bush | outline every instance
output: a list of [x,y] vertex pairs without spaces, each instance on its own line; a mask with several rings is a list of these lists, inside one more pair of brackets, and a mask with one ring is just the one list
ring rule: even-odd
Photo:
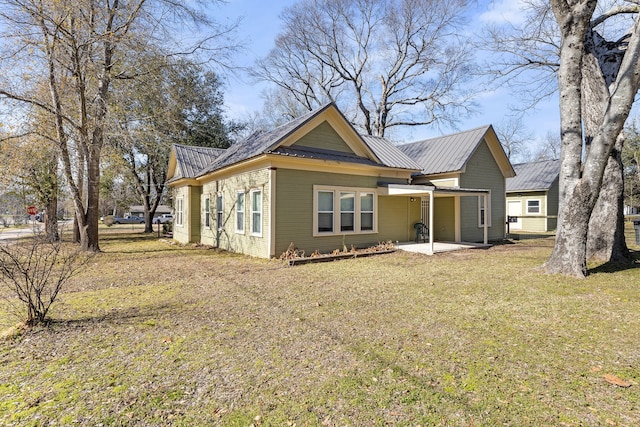
[[115,224],[114,216],[112,215],[107,215],[109,216],[105,216],[102,221],[105,225],[109,227]]
[[56,299],[58,294],[68,280],[80,270],[91,258],[93,254],[83,253],[57,242],[49,242],[42,236],[36,236],[28,243],[20,242],[0,245],[0,281],[20,302],[24,310],[23,319],[26,325],[31,326],[45,322],[49,309]]

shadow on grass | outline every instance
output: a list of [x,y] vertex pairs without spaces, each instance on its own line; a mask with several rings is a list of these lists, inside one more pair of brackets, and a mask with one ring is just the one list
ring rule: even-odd
[[58,325],[70,327],[82,327],[104,323],[133,324],[145,324],[145,322],[151,322],[147,325],[152,326],[151,321],[160,321],[184,309],[184,305],[176,303],[163,303],[142,307],[133,307],[121,309],[113,308],[105,313],[89,315],[66,319],[53,318],[48,320],[50,325]]
[[599,273],[612,273],[629,270],[636,269],[640,269],[640,251],[636,250],[630,250],[630,253],[632,260],[631,262],[608,262],[603,264],[599,266],[588,270],[588,274]]

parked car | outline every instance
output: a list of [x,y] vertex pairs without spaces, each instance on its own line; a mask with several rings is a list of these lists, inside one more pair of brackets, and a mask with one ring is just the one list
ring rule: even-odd
[[171,214],[163,214],[159,216],[154,218],[153,222],[156,224],[163,224],[173,222],[173,215]]
[[126,216],[124,217],[114,217],[114,224],[144,224],[144,218],[139,217],[135,216]]

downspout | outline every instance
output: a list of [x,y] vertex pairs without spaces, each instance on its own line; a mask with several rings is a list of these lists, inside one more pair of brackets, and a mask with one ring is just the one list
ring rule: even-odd
[[269,221],[268,240],[267,251],[268,258],[276,257],[275,251],[276,251],[276,203],[276,172],[277,168],[273,167],[269,169]]

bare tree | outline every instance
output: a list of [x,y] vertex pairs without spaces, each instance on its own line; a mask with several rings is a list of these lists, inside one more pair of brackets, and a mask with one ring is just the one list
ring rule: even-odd
[[[183,23],[182,34],[191,23],[211,24],[202,15],[185,3],[160,0],[109,1],[85,0],[0,0],[0,23],[4,23],[9,30],[3,34],[3,52],[0,56],[0,96],[29,104],[50,115],[56,130],[56,141],[60,150],[64,173],[74,200],[79,242],[83,250],[99,251],[98,232],[100,173],[100,162],[109,110],[109,102],[114,84],[134,78],[145,70],[130,69],[126,66],[136,62],[129,59],[143,51],[145,46],[160,46],[166,54],[178,53],[173,24]],[[204,51],[214,41],[220,41],[230,28],[210,27],[214,32],[179,52]],[[33,92],[30,84],[34,72],[45,77],[49,95],[46,99]],[[224,58],[225,49],[218,51],[218,58]]]
[[506,117],[505,119],[495,125],[495,130],[500,141],[509,159],[513,162],[517,162],[526,161],[530,156],[528,148],[528,144],[533,138],[533,134],[524,124],[521,116]]
[[533,155],[534,161],[551,160],[555,160],[560,159],[561,153],[561,140],[560,136],[558,132],[548,131],[544,138],[538,143],[534,151]]
[[267,57],[258,61],[254,75],[283,89],[308,110],[330,101],[336,102],[354,124],[370,135],[384,136],[388,129],[400,126],[415,126],[441,123],[452,124],[456,117],[473,109],[472,92],[465,89],[472,66],[472,57],[468,44],[459,36],[467,1],[463,0],[388,0],[380,1],[358,0],[303,0],[284,10],[282,15],[284,30],[277,38],[275,47]]
[[82,255],[76,249],[72,250],[58,242],[52,242],[44,239],[40,236],[34,236],[29,243],[20,242],[0,245],[0,281],[19,302],[22,308],[17,310],[22,315],[26,325],[32,326],[46,322],[50,308],[57,298],[59,293],[67,282],[89,261],[91,257]]
[[587,56],[590,35],[599,21],[592,22],[597,4],[597,0],[588,0],[569,2],[562,0],[552,0],[551,4],[562,35],[558,79],[560,94],[561,130],[563,148],[561,160],[560,190],[561,200],[558,222],[558,230],[553,253],[545,265],[548,272],[559,273],[581,277],[586,276],[587,243],[589,221],[601,191],[605,169],[624,126],[640,84],[640,27],[638,17],[634,17],[633,26],[626,38],[626,47],[610,88],[610,95],[603,106],[601,115],[594,114],[590,124],[596,127],[596,131],[586,131],[590,138],[588,151],[583,153],[583,128],[586,105],[583,95],[583,67],[590,60]]
[[[568,186],[561,186],[561,206],[572,189],[574,182],[580,174],[583,142],[590,148],[596,134],[611,136],[607,133],[601,134],[608,98],[618,86],[624,52],[620,47],[628,42],[627,37],[620,37],[620,17],[631,23],[635,17],[634,7],[615,6],[609,8],[603,3],[599,9],[596,1],[568,2],[563,1],[552,3],[555,19],[550,19],[551,8],[547,2],[532,0],[525,3],[531,13],[519,31],[503,30],[488,31],[492,39],[492,46],[500,48],[504,54],[491,71],[497,74],[507,76],[507,83],[531,83],[526,92],[532,104],[555,89],[555,79],[549,78],[556,73],[561,85],[573,88],[565,93],[560,90],[563,120],[562,127],[562,167],[561,182],[567,182]],[[617,149],[611,149],[611,161],[607,162],[602,183],[597,190],[595,199],[601,201],[593,208],[589,207],[587,216],[580,219],[588,222],[590,217],[594,217],[587,239],[591,248],[599,247],[599,251],[588,251],[590,256],[618,261],[628,259],[628,253],[624,239],[621,197],[623,190],[619,162],[616,158]],[[584,38],[578,46],[567,44],[567,37],[575,41],[574,34],[583,31],[585,24]],[[570,59],[579,61],[580,67],[572,68],[567,64],[569,51],[575,56]],[[565,270],[568,274],[583,275],[582,268],[574,266],[573,271]],[[551,271],[558,271],[557,261],[548,265]],[[575,89],[582,98],[578,104],[573,98]],[[575,70],[581,70],[583,77],[569,76]],[[612,139],[622,145],[623,139],[617,134]],[[557,8],[563,8],[564,17],[559,15]],[[567,109],[573,109],[573,115],[569,118]],[[586,10],[589,17],[586,25],[584,14]],[[576,81],[585,86],[576,89]],[[611,41],[605,39],[601,34],[607,34]],[[587,159],[591,148],[584,154]],[[602,10],[596,17],[595,10]],[[576,13],[581,16],[573,16],[571,10]],[[561,245],[559,238],[556,245]]]

